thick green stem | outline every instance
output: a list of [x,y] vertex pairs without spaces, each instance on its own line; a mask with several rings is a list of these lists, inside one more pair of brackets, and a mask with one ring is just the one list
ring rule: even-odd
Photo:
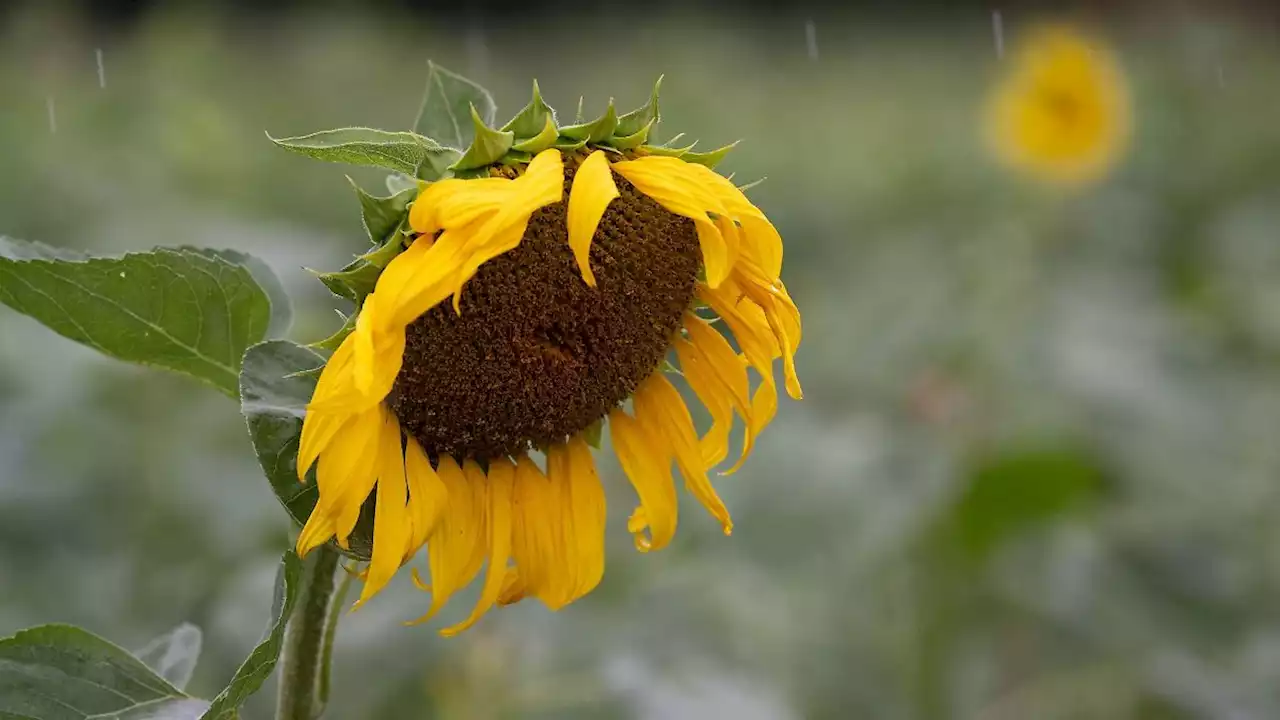
[[276,715],[276,720],[316,720],[322,710],[320,687],[327,673],[324,667],[326,659],[326,633],[333,631],[329,627],[329,611],[335,588],[334,578],[340,555],[324,545],[312,552],[306,563],[302,580],[301,593],[287,628],[280,670],[280,679]]

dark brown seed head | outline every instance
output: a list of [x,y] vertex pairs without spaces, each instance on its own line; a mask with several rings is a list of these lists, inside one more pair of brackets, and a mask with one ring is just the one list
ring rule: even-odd
[[[446,301],[409,325],[404,360],[389,400],[403,427],[430,453],[486,460],[557,442],[583,430],[628,398],[664,358],[693,296],[702,259],[693,222],[668,212],[615,175],[620,195],[605,212],[591,247],[590,261],[598,286],[591,288],[584,283],[568,245],[565,202],[535,212],[519,247],[484,264],[462,292],[460,317]],[[566,161],[566,199],[574,168]]]

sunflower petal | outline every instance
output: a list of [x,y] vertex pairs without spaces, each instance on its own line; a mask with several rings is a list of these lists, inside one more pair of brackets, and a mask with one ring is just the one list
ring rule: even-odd
[[737,252],[729,246],[737,244],[733,238],[727,239],[708,213],[713,213],[720,217],[729,217],[724,205],[703,190],[687,168],[688,164],[673,158],[648,157],[614,163],[611,167],[639,190],[670,212],[693,220],[697,230],[708,282],[713,287],[718,287],[728,276],[731,266],[731,256]]
[[488,491],[488,568],[485,582],[477,604],[468,618],[459,624],[441,630],[440,635],[447,637],[454,636],[470,627],[492,608],[501,593],[507,577],[507,564],[511,553],[512,537],[512,496],[515,468],[509,459],[502,458],[491,461],[487,477]]
[[404,459],[401,447],[401,432],[394,414],[383,407],[376,456],[373,460],[378,472],[377,495],[372,556],[362,593],[354,607],[361,606],[387,584],[402,564],[413,530],[411,519],[407,511],[407,490]]
[[410,437],[406,442],[405,455],[405,467],[408,489],[408,509],[412,526],[412,532],[405,556],[405,560],[423,546],[448,506],[448,492],[444,484],[432,466],[428,457],[416,440]]
[[554,556],[556,540],[554,536],[559,526],[560,507],[555,501],[549,481],[538,466],[525,454],[517,459],[513,497],[514,521],[512,555],[515,561],[515,567],[499,602],[509,604],[527,595],[534,595],[550,606],[549,579]]
[[607,512],[606,497],[595,467],[590,447],[582,436],[571,437],[567,444],[570,469],[570,486],[567,507],[573,518],[572,526],[576,537],[569,539],[569,545],[576,553],[577,583],[571,599],[577,599],[592,591],[602,579],[605,566],[605,531]]
[[670,471],[670,452],[661,439],[652,437],[642,425],[621,410],[614,410],[608,418],[613,444],[621,465],[640,498],[641,503],[628,526],[635,537],[637,549],[643,552],[660,549],[669,543],[675,532],[678,516],[678,506],[673,482]]
[[[471,473],[465,473],[450,456],[441,454],[436,467],[438,476],[445,486],[449,500],[446,510],[428,540],[428,561],[431,578],[432,603],[426,614],[411,624],[426,622],[432,618],[455,592],[471,582],[483,561],[485,546],[483,533],[485,525],[485,507],[476,499],[486,497],[482,472],[480,487],[473,487]],[[426,587],[419,581],[419,587]]]
[[596,150],[577,169],[573,179],[567,211],[567,223],[570,246],[585,283],[593,287],[597,284],[590,266],[589,253],[592,240],[601,219],[608,206],[619,194],[611,173],[606,155],[603,151]]
[[708,479],[692,418],[679,393],[661,373],[654,373],[641,384],[633,398],[637,420],[647,427],[650,434],[664,436],[674,453],[676,463],[684,477],[687,490],[720,522],[725,535],[731,534],[733,526],[729,513]]

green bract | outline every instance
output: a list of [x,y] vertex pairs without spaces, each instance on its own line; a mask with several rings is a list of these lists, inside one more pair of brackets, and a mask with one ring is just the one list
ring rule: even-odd
[[345,128],[280,139],[271,138],[280,146],[322,160],[396,170],[395,191],[411,187],[405,182],[410,176],[427,182],[450,177],[485,177],[490,166],[527,164],[532,155],[552,147],[568,152],[588,148],[668,155],[713,168],[734,145],[706,152],[693,152],[693,146],[650,145],[651,134],[660,121],[659,94],[662,78],[657,78],[648,101],[640,107],[619,115],[611,98],[602,116],[584,122],[580,100],[575,122],[558,126],[554,109],[546,103],[535,80],[530,102],[501,127],[494,127],[496,107],[490,94],[478,84],[431,63],[422,106],[412,131],[392,132],[362,128]]

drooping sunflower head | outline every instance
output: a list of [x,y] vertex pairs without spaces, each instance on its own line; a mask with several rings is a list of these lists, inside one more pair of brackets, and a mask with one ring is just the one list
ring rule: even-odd
[[1131,131],[1131,101],[1123,73],[1111,50],[1100,41],[1066,25],[1049,25],[1031,30],[1015,51],[1009,71],[994,89],[987,106],[987,135],[997,157],[1008,165],[1054,184],[1070,187],[1081,186],[1100,180],[1111,170],[1126,149]]
[[[300,481],[318,483],[319,499],[296,544],[302,554],[330,540],[347,549],[362,514],[373,516],[373,538],[361,601],[367,600],[425,545],[429,580],[414,576],[432,596],[427,619],[487,566],[480,601],[468,619],[444,631],[447,635],[468,627],[493,606],[535,596],[555,610],[595,588],[604,571],[605,500],[591,456],[605,429],[640,502],[627,524],[640,551],[658,550],[671,541],[678,519],[673,469],[728,534],[732,522],[709,477],[726,462],[735,415],[744,425],[742,452],[726,472],[737,470],[778,408],[773,362],[782,359],[788,394],[802,395],[792,360],[801,335],[800,316],[781,281],[782,242],[776,229],[730,180],[711,169],[728,149],[707,153],[649,142],[659,118],[657,88],[645,106],[619,117],[611,104],[600,119],[561,126],[534,86],[534,100],[502,129],[492,129],[473,104],[470,146],[453,150],[415,133],[357,134],[362,142],[382,142],[374,156],[397,152],[412,158],[419,182],[389,199],[362,195],[374,249],[340,272],[321,275],[326,284],[358,306],[345,327],[322,345],[332,350],[306,412],[297,464]],[[700,434],[672,378],[705,403],[713,424]],[[350,132],[325,147],[341,147],[343,161],[360,151]],[[318,156],[316,135],[281,144]]]

